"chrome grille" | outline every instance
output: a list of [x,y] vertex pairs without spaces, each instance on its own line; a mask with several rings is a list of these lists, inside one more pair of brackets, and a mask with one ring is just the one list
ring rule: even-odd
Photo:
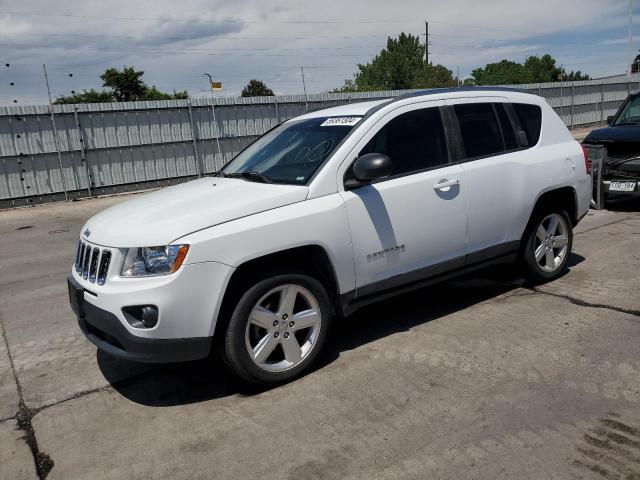
[[106,281],[112,255],[110,250],[97,247],[92,247],[86,243],[80,240],[77,248],[75,266],[76,272],[84,279],[92,283],[97,283],[102,286]]

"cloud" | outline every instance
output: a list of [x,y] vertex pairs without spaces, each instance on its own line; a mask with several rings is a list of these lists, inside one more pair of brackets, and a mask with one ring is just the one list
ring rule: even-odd
[[[41,63],[47,63],[54,96],[89,88],[100,88],[99,75],[109,66],[132,65],[145,71],[144,81],[164,90],[187,89],[193,97],[206,95],[207,84],[201,73],[210,72],[224,83],[224,95],[237,95],[250,78],[260,78],[278,93],[299,93],[302,89],[300,66],[304,64],[308,92],[325,91],[340,85],[355,72],[357,63],[367,63],[385,44],[387,35],[396,35],[402,31],[418,34],[424,33],[424,19],[430,20],[431,60],[454,69],[459,65],[463,75],[478,66],[505,58],[522,61],[526,55],[551,53],[563,64],[584,62],[584,46],[563,42],[565,36],[590,37],[589,61],[582,70],[614,73],[624,70],[625,61],[617,54],[618,37],[626,28],[626,0],[609,0],[603,9],[601,0],[510,0],[476,1],[404,0],[400,3],[377,0],[325,0],[321,3],[308,0],[136,0],[104,0],[100,3],[75,0],[56,0],[54,9],[50,0],[5,1],[0,8],[0,102],[45,102]],[[2,67],[6,61],[13,65],[9,69]],[[28,11],[34,15],[17,15]]]

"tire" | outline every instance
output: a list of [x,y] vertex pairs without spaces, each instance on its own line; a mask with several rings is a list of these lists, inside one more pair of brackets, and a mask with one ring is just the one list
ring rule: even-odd
[[565,272],[572,248],[573,237],[572,224],[567,211],[550,208],[546,208],[534,213],[522,239],[523,249],[521,253],[521,262],[526,280],[533,284],[545,283],[556,279]]
[[223,359],[230,369],[243,380],[255,384],[268,386],[287,382],[303,374],[311,365],[324,344],[331,316],[330,300],[325,287],[313,277],[298,273],[288,273],[271,276],[252,285],[241,296],[229,318],[221,347]]

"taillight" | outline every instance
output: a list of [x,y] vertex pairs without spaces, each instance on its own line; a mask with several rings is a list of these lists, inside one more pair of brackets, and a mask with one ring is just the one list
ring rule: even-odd
[[585,164],[586,174],[590,176],[590,162],[588,149],[583,145],[581,145],[583,152]]

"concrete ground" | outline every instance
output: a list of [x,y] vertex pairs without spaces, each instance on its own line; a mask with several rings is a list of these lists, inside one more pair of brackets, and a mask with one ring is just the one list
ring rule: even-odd
[[624,202],[609,205],[614,211],[594,211],[578,226],[570,271],[556,282],[529,290],[492,272],[450,282],[372,306],[336,325],[317,370],[288,385],[267,391],[253,391],[236,383],[218,361],[211,360],[178,365],[145,366],[114,360],[98,352],[81,334],[68,306],[65,278],[73,261],[77,236],[84,220],[99,210],[128,198],[124,196],[0,212],[0,446],[0,479],[173,478],[177,479],[464,478],[491,479],[640,478],[640,204]]

